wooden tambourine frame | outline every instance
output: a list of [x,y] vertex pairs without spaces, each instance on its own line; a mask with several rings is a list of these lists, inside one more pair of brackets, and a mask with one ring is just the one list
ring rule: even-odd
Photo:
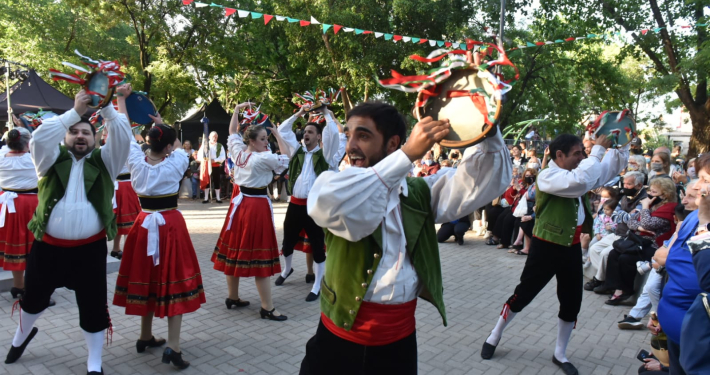
[[[439,114],[443,112],[443,117],[449,119],[451,126],[451,130],[445,139],[440,142],[441,146],[452,148],[465,148],[481,142],[486,138],[496,134],[497,123],[502,107],[501,102],[495,99],[493,86],[487,79],[479,77],[477,68],[451,70],[451,76],[438,86],[440,96],[430,98],[427,104],[422,107],[415,107],[413,112],[418,121],[427,116],[431,116],[435,120],[439,119]],[[493,124],[486,124],[484,116],[489,114],[482,114],[475,106],[469,97],[461,97],[447,98],[447,92],[451,90],[470,90],[477,87],[489,88],[488,92],[492,100],[496,100],[496,109]],[[421,91],[416,98],[418,103],[424,100],[424,95]],[[466,113],[475,113],[473,121]],[[479,86],[472,86],[470,82],[472,79]],[[472,123],[480,119],[480,124]],[[453,100],[457,101],[456,105],[451,104]],[[459,133],[467,137],[462,139]],[[480,131],[474,130],[480,126]],[[452,114],[447,116],[447,111]],[[444,110],[449,107],[448,111]]]
[[104,75],[108,86],[107,91],[105,95],[97,105],[93,105],[93,97],[96,95],[89,94],[92,96],[92,100],[87,107],[94,109],[102,108],[109,104],[113,98],[115,91],[115,87],[110,86],[108,77],[103,73],[96,71],[89,74],[85,79],[86,83],[84,84],[84,88],[88,91],[95,91],[90,89],[90,85],[95,76],[98,74]]

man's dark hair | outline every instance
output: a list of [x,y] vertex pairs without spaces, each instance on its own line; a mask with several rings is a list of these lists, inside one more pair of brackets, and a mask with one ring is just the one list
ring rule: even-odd
[[305,125],[304,129],[305,131],[305,127],[310,126],[314,126],[318,135],[322,135],[322,129],[321,125],[315,122],[309,122]]
[[574,146],[579,145],[583,145],[582,139],[574,135],[570,134],[560,134],[552,140],[552,141],[549,145],[550,155],[552,160],[556,160],[556,153],[558,150],[563,152],[563,154],[568,155],[570,151]]
[[685,206],[681,203],[676,205],[674,213],[678,221],[684,221],[687,216],[690,212],[685,210]]
[[90,116],[89,116],[83,115],[85,116],[81,116],[81,118],[79,122],[76,124],[81,123],[85,123],[89,124],[93,135],[96,135],[96,130],[95,126],[91,124],[90,120]]
[[399,149],[406,139],[407,126],[404,118],[394,106],[385,103],[377,102],[365,102],[351,109],[347,114],[346,121],[353,117],[362,117],[371,119],[375,124],[378,131],[382,133],[385,145],[389,139],[396,135],[400,137]]
[[517,150],[522,151],[522,147],[521,147],[518,145],[514,145],[513,144],[512,149],[519,149]]

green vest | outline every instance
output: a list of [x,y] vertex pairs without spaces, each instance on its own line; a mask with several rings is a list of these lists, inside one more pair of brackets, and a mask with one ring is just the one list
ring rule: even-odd
[[[305,161],[305,154],[306,154],[301,145],[299,145],[297,152],[291,159],[289,163],[289,178],[288,183],[289,191],[293,192],[294,185],[300,175],[303,166]],[[312,164],[317,178],[322,172],[329,170],[329,166],[323,155],[322,148],[312,154]]]
[[[45,233],[48,220],[57,202],[64,197],[71,171],[73,160],[65,146],[60,146],[60,153],[57,159],[47,172],[38,182],[38,206],[28,226],[29,230],[33,232],[36,239],[41,241]],[[108,240],[112,240],[117,232],[116,219],[113,209],[112,199],[114,192],[114,183],[103,162],[100,149],[94,149],[90,155],[85,156],[84,169],[84,185],[88,200],[97,212],[105,228]]]
[[[549,242],[564,246],[571,246],[575,231],[578,214],[579,200],[575,198],[566,198],[546,193],[536,188],[536,219],[533,231],[534,236]],[[585,218],[582,227],[582,233],[587,233],[591,234],[593,230],[593,220],[588,196],[586,194],[581,198],[584,205]]]
[[[372,234],[357,242],[351,242],[335,235],[325,228],[325,240],[328,253],[326,260],[326,272],[322,281],[320,303],[322,312],[336,325],[348,331],[351,329],[363,299],[376,272],[382,255],[382,229],[381,224]],[[443,286],[438,245],[434,224],[434,216],[430,207],[431,195],[428,185],[421,178],[407,178],[408,190],[408,197],[400,196],[402,218],[406,241],[406,249],[423,287],[420,296],[434,305],[442,316],[444,327],[447,324],[443,296]]]

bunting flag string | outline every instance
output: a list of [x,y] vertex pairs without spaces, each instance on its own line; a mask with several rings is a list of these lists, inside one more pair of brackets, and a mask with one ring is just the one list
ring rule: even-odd
[[[428,43],[430,47],[461,49],[471,50],[474,46],[482,44],[482,42],[474,42],[468,38],[465,42],[440,40],[386,33],[334,24],[322,23],[312,16],[307,20],[278,15],[271,15],[223,6],[213,2],[209,4],[193,0],[180,0],[184,6],[194,5],[195,9],[208,7],[223,8],[225,17],[229,17],[236,13],[239,18],[247,18],[258,19],[263,17],[265,26],[274,18],[279,22],[298,23],[301,27],[318,26],[325,35],[331,28],[334,34],[338,34],[340,31],[357,35],[363,35],[374,34],[375,38],[383,38],[387,41],[417,44],[423,44]],[[622,32],[617,31],[598,34],[591,33],[584,36],[534,42],[526,41],[522,44],[507,50],[507,52],[522,49],[573,42],[591,39],[607,39],[621,36]],[[657,34],[663,30],[678,31],[687,31],[697,28],[707,28],[710,23],[697,23],[693,25],[678,25],[637,30],[641,35],[646,36],[649,32]]]

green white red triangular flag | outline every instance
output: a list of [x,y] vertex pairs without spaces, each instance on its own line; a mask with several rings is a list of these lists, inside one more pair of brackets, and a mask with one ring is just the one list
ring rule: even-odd
[[357,28],[354,30],[356,35],[359,35],[363,33],[365,31],[361,29],[357,29]]
[[195,0],[182,0],[183,5],[189,5]]
[[265,13],[264,18],[264,24],[267,25],[274,16],[272,15],[266,15]]
[[353,28],[343,27],[342,31],[343,30],[345,32],[352,32],[356,29]]
[[300,23],[299,21],[301,27],[304,27],[310,25],[310,22],[309,21],[301,20],[300,19]]
[[253,19],[258,19],[258,18],[262,17],[263,14],[261,13],[254,12],[250,12],[252,20]]
[[411,39],[412,43],[417,44],[415,43],[420,43],[418,42],[422,39],[413,37]]
[[208,4],[199,2],[195,2],[195,7],[197,8],[206,7],[210,5]]
[[227,17],[235,13],[236,11],[237,10],[233,8],[229,8],[225,7],[225,17]]
[[320,22],[318,22],[312,15],[310,18],[310,23],[313,24],[320,24]]
[[430,47],[431,45],[432,47],[436,45],[436,41],[434,40],[429,40]]
[[275,16],[277,21],[282,21],[286,20],[287,17],[283,16],[279,16],[277,15]]
[[379,38],[383,36],[385,34],[380,32],[376,32],[374,33],[376,38]]
[[322,29],[324,34],[326,33],[328,29],[332,27],[332,25],[326,24],[322,24]]
[[335,34],[336,34],[341,30],[342,26],[340,25],[335,24],[333,25],[334,33]]
[[241,18],[245,18],[249,16],[250,15],[250,11],[238,10],[238,16]]
[[389,34],[385,33],[384,36],[385,40],[391,40],[393,38],[393,34]]

